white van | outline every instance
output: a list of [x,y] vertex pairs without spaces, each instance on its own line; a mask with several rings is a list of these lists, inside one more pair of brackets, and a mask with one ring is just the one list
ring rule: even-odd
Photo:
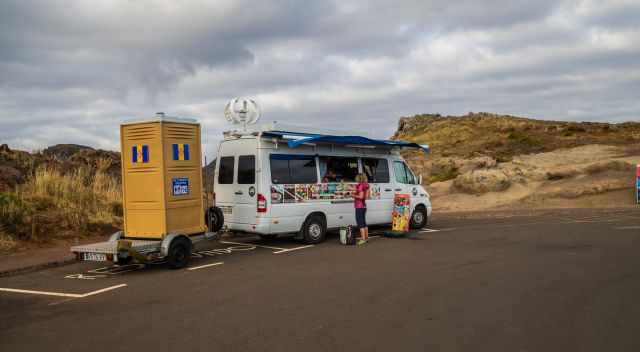
[[371,187],[371,195],[367,202],[367,225],[388,224],[392,222],[394,195],[400,193],[411,195],[411,227],[418,228],[425,226],[431,215],[431,205],[429,195],[399,153],[401,148],[429,148],[412,143],[397,141],[383,141],[331,131],[310,131],[299,128],[274,123],[266,126],[256,126],[250,130],[226,132],[224,139],[218,146],[214,188],[216,205],[208,220],[229,230],[254,233],[264,237],[274,237],[279,234],[292,234],[308,243],[317,243],[323,241],[327,230],[355,224],[355,212],[351,195],[355,188],[355,176],[362,171],[368,176]]

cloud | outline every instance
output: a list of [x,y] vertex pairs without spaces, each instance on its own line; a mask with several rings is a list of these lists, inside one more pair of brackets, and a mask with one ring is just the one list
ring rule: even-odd
[[470,111],[487,111],[553,119],[601,121],[637,120],[639,105],[636,93],[640,87],[640,28],[634,20],[640,13],[640,6],[634,1],[404,1],[226,1],[110,0],[85,2],[68,0],[32,1],[5,1],[0,16],[0,141],[17,148],[39,149],[55,143],[77,143],[118,150],[118,124],[129,118],[151,116],[157,111],[198,118],[203,123],[205,150],[211,156],[223,130],[229,128],[221,113],[226,100],[236,96],[254,96],[261,102],[265,119],[323,127],[368,130],[374,137],[386,138],[392,134],[400,116],[421,113],[461,114]]

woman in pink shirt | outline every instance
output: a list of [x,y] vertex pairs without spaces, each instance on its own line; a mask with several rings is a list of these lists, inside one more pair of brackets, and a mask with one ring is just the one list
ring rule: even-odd
[[366,175],[361,173],[356,176],[356,182],[358,182],[355,193],[353,196],[354,200],[355,214],[357,226],[360,232],[361,238],[358,242],[358,245],[365,244],[368,240],[368,228],[366,224],[366,200],[369,196],[369,187],[368,180]]

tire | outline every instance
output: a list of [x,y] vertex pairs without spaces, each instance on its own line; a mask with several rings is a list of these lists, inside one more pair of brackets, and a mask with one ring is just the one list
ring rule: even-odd
[[410,223],[410,228],[413,229],[420,229],[426,226],[427,222],[427,213],[425,208],[421,206],[418,206],[414,211],[411,216]]
[[133,257],[129,256],[125,257],[118,257],[118,261],[116,264],[119,266],[123,266],[131,264],[133,261]]
[[220,208],[216,207],[210,207],[207,211],[205,215],[205,222],[210,232],[217,232],[221,230],[223,226],[224,222],[224,216]]
[[308,244],[315,244],[324,241],[326,234],[327,227],[326,222],[324,218],[318,215],[311,215],[305,222],[301,230],[304,242]]
[[167,259],[168,266],[172,269],[179,269],[185,267],[188,263],[191,257],[192,251],[192,247],[191,242],[187,239],[183,237],[179,237],[172,241],[168,252]]

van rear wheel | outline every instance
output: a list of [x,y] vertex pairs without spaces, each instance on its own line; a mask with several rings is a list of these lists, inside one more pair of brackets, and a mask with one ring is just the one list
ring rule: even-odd
[[311,244],[315,244],[324,241],[326,234],[326,222],[322,216],[316,215],[311,215],[305,222],[301,230],[303,237],[305,243]]

